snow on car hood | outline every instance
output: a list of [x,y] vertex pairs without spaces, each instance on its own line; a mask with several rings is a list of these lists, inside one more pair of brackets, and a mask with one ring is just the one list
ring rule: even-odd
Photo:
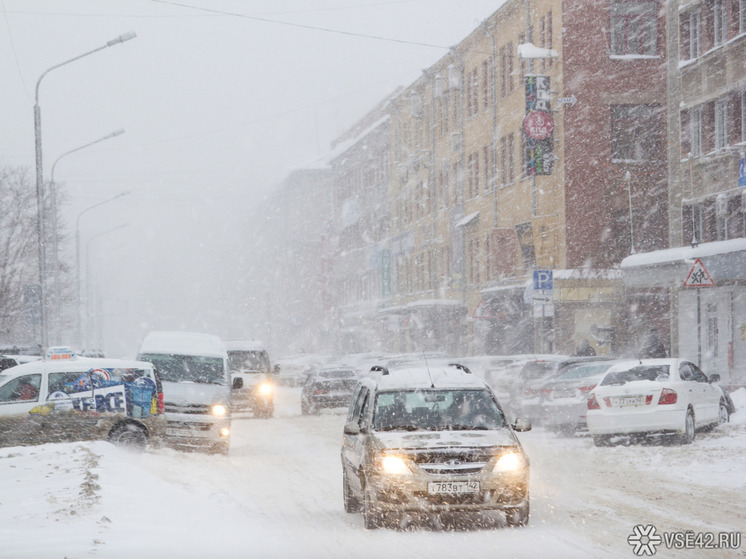
[[230,396],[230,388],[224,385],[220,385],[203,383],[177,383],[162,381],[164,402],[178,405],[193,404],[201,404],[208,405],[216,403],[228,403]]
[[384,448],[395,449],[421,449],[449,447],[485,447],[515,445],[516,441],[511,431],[507,429],[479,431],[432,431],[410,432],[376,432],[375,436]]

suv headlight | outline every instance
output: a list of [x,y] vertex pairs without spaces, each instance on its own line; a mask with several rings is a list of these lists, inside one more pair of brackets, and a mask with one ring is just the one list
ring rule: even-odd
[[404,460],[397,456],[384,456],[379,459],[379,466],[383,473],[389,475],[411,475],[412,473]]
[[272,394],[273,389],[272,384],[268,382],[260,383],[257,387],[257,393],[262,396],[268,396]]
[[228,415],[228,409],[226,405],[220,404],[216,404],[211,407],[211,414],[217,417],[224,417]]
[[525,457],[520,452],[510,451],[509,452],[502,454],[498,459],[493,469],[493,473],[514,472],[523,469],[526,465]]

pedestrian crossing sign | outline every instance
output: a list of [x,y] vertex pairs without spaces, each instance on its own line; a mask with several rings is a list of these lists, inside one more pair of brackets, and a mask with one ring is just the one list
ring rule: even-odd
[[715,286],[715,283],[711,276],[702,263],[700,259],[696,259],[694,264],[690,271],[684,283],[684,287],[710,287]]

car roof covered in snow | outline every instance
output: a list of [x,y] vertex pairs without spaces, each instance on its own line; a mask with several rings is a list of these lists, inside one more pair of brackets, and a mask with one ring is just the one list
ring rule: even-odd
[[451,389],[455,388],[474,389],[489,388],[483,380],[471,373],[467,367],[459,364],[449,364],[451,365],[428,367],[414,367],[388,370],[384,367],[378,367],[374,366],[366,380],[372,383],[378,391],[388,391],[414,389]]
[[260,341],[256,340],[228,340],[223,342],[227,351],[233,351],[241,350],[245,351],[266,351],[264,344]]
[[143,341],[139,350],[139,354],[154,354],[189,355],[215,357],[227,357],[226,349],[221,339],[215,335],[201,333],[174,331],[154,331],[147,334]]

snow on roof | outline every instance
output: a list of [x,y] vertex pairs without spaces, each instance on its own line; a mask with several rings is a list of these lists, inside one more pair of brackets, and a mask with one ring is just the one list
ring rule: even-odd
[[161,353],[179,355],[193,355],[219,357],[226,357],[226,351],[223,343],[219,337],[211,334],[175,331],[154,331],[147,334],[141,345],[139,353]]
[[227,351],[233,350],[256,351],[264,351],[265,349],[264,345],[261,341],[255,340],[231,340],[223,342]]
[[470,214],[461,219],[458,223],[456,223],[455,227],[461,227],[467,225],[479,216],[479,211]]
[[582,279],[586,280],[593,279],[601,279],[605,280],[622,279],[622,275],[621,270],[613,269],[599,269],[582,268],[578,269],[571,269],[553,270],[553,279],[558,280],[578,280]]
[[559,53],[555,50],[538,47],[530,43],[524,43],[517,46],[517,53],[519,58],[529,59],[542,58],[557,58]]
[[485,382],[474,374],[467,373],[455,367],[449,366],[445,367],[415,367],[390,370],[388,374],[377,373],[376,378],[379,390],[426,389],[433,387],[437,389],[446,388],[485,388]]
[[621,269],[627,269],[690,260],[703,257],[725,254],[742,251],[746,251],[746,238],[735,239],[706,243],[695,246],[688,246],[665,249],[651,252],[635,254],[627,257],[621,263]]

